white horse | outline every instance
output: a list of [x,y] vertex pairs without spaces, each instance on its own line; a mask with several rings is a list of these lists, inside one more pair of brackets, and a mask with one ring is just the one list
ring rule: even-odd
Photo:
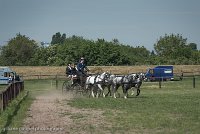
[[103,73],[99,75],[95,75],[87,77],[86,82],[86,89],[90,89],[91,91],[92,98],[93,97],[95,97],[94,92],[96,92],[96,97],[100,96],[99,95],[98,92],[99,94],[99,88],[100,90],[103,94],[103,97],[105,97],[104,91],[105,85],[104,87],[105,83],[108,83],[108,79],[110,74],[109,74],[106,72]]
[[116,77],[112,78],[112,85],[113,97],[116,98],[116,93],[119,87],[123,85],[123,78],[126,76],[114,76]]
[[108,80],[108,83],[104,86],[107,87],[108,91],[108,93],[104,96],[109,96],[107,95],[112,96],[111,89],[111,85],[113,90],[113,81],[116,77],[116,75],[112,74],[110,74],[110,76]]

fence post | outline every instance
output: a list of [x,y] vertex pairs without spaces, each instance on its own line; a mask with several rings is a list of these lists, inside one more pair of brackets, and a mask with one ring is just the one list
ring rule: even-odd
[[159,78],[159,88],[161,88],[161,78]]
[[[15,99],[16,97],[16,88],[14,84],[14,97]],[[15,83],[11,83],[13,84]]]
[[193,88],[195,88],[195,76],[193,76]]
[[21,77],[23,81],[24,77],[23,72],[21,76]]
[[0,108],[2,113],[3,109],[3,91],[0,95],[2,96],[0,96],[1,98],[1,105],[0,103],[1,108]]
[[4,98],[3,96],[4,101],[3,99],[4,104],[4,108],[3,108],[4,110],[6,106],[7,108],[8,100],[9,100],[8,97],[8,88],[4,93]]
[[57,77],[58,77],[56,73],[56,88],[57,90],[58,88],[58,78]]
[[5,109],[12,100],[15,99],[24,88],[23,84],[22,86],[19,85],[24,83],[22,82],[23,83],[19,82],[14,82],[10,84],[6,87],[6,89],[2,91],[1,90],[0,97],[0,112],[5,110]]

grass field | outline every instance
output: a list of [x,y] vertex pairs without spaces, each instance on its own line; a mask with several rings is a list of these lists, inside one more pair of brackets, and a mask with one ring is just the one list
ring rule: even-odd
[[[95,109],[99,109],[104,111],[104,115],[109,123],[112,124],[112,127],[106,126],[105,125],[103,129],[109,130],[112,133],[153,133],[151,134],[158,133],[186,133],[195,134],[200,133],[200,85],[200,78],[198,78],[198,82],[195,89],[192,86],[192,79],[186,79],[182,81],[178,81],[164,82],[161,89],[159,87],[157,82],[149,83],[143,83],[140,96],[136,97],[131,97],[127,99],[119,98],[115,99],[111,98],[101,98],[97,99],[85,98],[76,98],[70,102],[70,105],[76,107],[80,108]],[[94,128],[93,128],[95,133],[95,126]]]
[[[196,88],[193,88],[193,83],[192,78],[186,78],[181,81],[173,81],[163,82],[160,89],[158,82],[144,82],[141,88],[141,94],[137,97],[129,95],[129,98],[125,100],[121,92],[121,98],[114,99],[110,97],[106,98],[98,98],[76,97],[69,102],[67,102],[70,106],[75,107],[80,109],[99,110],[103,111],[103,116],[105,117],[105,121],[109,123],[109,126],[103,126],[101,130],[106,130],[106,132],[122,134],[125,133],[153,133],[151,134],[158,133],[186,133],[195,134],[200,133],[200,77],[196,77]],[[7,123],[6,120],[10,122],[9,127],[20,127],[24,118],[26,117],[26,112],[36,95],[47,92],[50,90],[55,90],[55,81],[49,80],[25,80],[25,89],[29,91],[30,93],[29,97],[21,104],[19,109],[15,116],[9,112],[13,110],[14,104],[2,114],[0,116],[0,126],[2,127],[3,123]],[[90,124],[87,129],[90,130],[87,132],[100,133],[96,129],[94,125]],[[78,120],[82,118],[82,115],[78,115],[78,117],[74,117],[73,120],[78,122]],[[59,86],[57,90],[61,90],[61,86],[63,81],[59,81]],[[8,120],[12,115],[13,119]]]
[[0,93],[3,89],[4,91],[7,86],[8,85],[6,85],[0,85]]

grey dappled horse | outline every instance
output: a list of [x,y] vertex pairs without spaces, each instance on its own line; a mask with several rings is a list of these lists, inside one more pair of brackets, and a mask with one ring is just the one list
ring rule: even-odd
[[137,95],[136,95],[137,97],[140,93],[140,88],[142,84],[142,82],[145,78],[145,74],[143,73],[139,73],[135,74],[130,74],[132,75],[136,78],[133,82],[131,86],[133,87],[131,87],[132,91],[131,95],[134,95],[134,89],[138,89],[135,91],[137,91]]
[[87,77],[86,82],[86,89],[90,89],[91,91],[92,98],[93,97],[95,97],[95,94],[93,93],[96,93],[96,97],[100,96],[99,95],[99,93],[98,95],[99,91],[102,92],[104,98],[105,96],[104,92],[105,84],[108,83],[108,80],[110,76],[110,74],[106,72],[102,72],[104,73],[98,75],[94,75]]
[[[137,97],[140,93],[140,87],[142,84],[142,82],[144,75],[140,73],[141,74],[130,74],[122,76],[120,76],[110,75],[109,82],[112,87],[113,95],[115,99],[116,97],[116,93],[119,87],[122,86],[122,89],[124,94],[124,98],[126,99],[128,95],[128,90],[131,89],[132,89],[133,92],[134,86],[137,90],[137,95],[136,95]],[[111,91],[109,86],[107,96],[110,93],[111,96]],[[133,96],[134,91],[132,94]]]

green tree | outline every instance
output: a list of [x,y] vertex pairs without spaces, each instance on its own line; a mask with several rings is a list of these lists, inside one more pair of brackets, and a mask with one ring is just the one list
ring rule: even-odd
[[65,33],[61,35],[61,34],[62,33],[58,32],[52,36],[52,39],[51,44],[63,44],[66,38],[66,34]]
[[2,61],[1,61],[3,65],[31,65],[31,59],[32,59],[34,55],[37,50],[37,45],[35,41],[30,39],[24,35],[21,35],[20,33],[15,36],[17,37],[12,38],[8,43],[7,45],[2,47],[1,56]]
[[198,59],[195,57],[198,57],[197,46],[195,43],[191,43],[187,44],[187,38],[183,38],[181,35],[177,34],[177,35],[172,34],[170,35],[165,35],[164,37],[160,37],[160,39],[154,44],[154,48],[156,52],[158,57],[161,57],[158,59],[162,59],[163,60],[165,64],[198,64]]
[[[182,55],[182,53],[186,45],[186,43],[187,39],[185,39],[180,35],[179,34],[177,35],[172,34],[170,35],[165,34],[165,36],[164,37],[160,37],[160,39],[156,42],[158,43],[154,44],[154,48],[156,52],[158,57],[161,57],[158,59],[160,59],[159,61],[162,65],[164,61],[165,64],[168,64],[165,62],[172,63],[176,64],[175,61],[179,61],[180,57],[184,57]],[[174,61],[173,59],[178,59]],[[177,63],[178,65],[178,62]]]
[[154,48],[158,56],[160,56],[168,58],[174,58],[175,55],[176,57],[179,52],[179,49],[184,48],[186,47],[187,39],[182,37],[182,36],[178,34],[176,35],[173,34],[169,35],[166,34],[164,37],[160,37],[160,39],[156,42],[158,43],[154,44]]
[[197,50],[197,44],[195,43],[189,43],[188,46],[193,50]]

